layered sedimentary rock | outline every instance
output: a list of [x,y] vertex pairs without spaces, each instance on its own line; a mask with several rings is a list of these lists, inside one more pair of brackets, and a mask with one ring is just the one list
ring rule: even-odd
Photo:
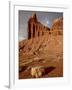
[[39,36],[41,36],[47,33],[48,31],[48,34],[50,30],[51,29],[45,26],[39,22],[35,13],[34,13],[32,17],[31,16],[28,22],[28,39]]
[[59,35],[61,34],[62,36],[63,32],[63,18],[58,18],[54,20],[52,25],[51,30],[54,34]]
[[29,18],[28,25],[28,39],[36,37],[42,36],[46,34],[52,34],[56,35],[63,34],[63,18],[58,18],[53,21],[51,29],[50,28],[45,26],[42,24],[40,23],[42,22],[39,22],[35,13],[34,13],[32,17]]

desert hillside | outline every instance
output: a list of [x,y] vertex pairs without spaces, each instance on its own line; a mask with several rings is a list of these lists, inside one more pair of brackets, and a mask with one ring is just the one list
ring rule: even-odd
[[[62,35],[56,35],[58,36],[48,35],[50,36],[43,35],[45,36],[33,38],[28,40],[24,40],[19,43],[19,59],[20,73],[20,75],[21,73],[20,78],[30,78],[31,76],[29,73],[31,72],[27,69],[30,68],[32,68],[34,66],[40,66],[49,67],[53,67],[56,69],[51,72],[53,74],[50,74],[51,78],[53,76],[62,76],[62,68],[61,70],[62,66],[62,62],[63,58],[61,57],[63,57],[62,53],[63,55],[63,40],[62,42],[63,38]],[[29,75],[24,75],[24,74],[28,74]],[[47,73],[46,76],[47,78],[47,74],[49,76]],[[25,70],[22,69],[25,68]]]

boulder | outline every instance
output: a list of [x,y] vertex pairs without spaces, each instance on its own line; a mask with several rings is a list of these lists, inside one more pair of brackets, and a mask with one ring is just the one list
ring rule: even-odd
[[44,67],[40,66],[35,66],[37,67],[32,67],[31,70],[31,76],[37,78],[42,77],[42,76],[45,72],[45,71]]

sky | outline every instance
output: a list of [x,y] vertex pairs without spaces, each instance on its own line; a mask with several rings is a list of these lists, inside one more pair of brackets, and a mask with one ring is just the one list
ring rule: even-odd
[[46,26],[48,26],[50,28],[52,25],[53,20],[60,17],[63,17],[63,13],[59,12],[45,12],[41,11],[43,12],[39,11],[29,11],[19,10],[19,40],[27,39],[28,34],[27,31],[27,27],[29,18],[31,17],[33,13],[36,13],[38,21],[39,21]]

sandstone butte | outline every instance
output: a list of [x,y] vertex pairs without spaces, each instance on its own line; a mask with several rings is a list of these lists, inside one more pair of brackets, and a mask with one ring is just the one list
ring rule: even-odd
[[63,18],[61,18],[61,17],[54,20],[52,24],[52,27],[50,28],[45,26],[39,22],[37,18],[36,13],[34,13],[32,17],[31,16],[28,22],[28,39],[23,40],[19,42],[19,79],[22,79],[33,78],[30,73],[31,68],[37,66],[35,67],[41,66],[45,68],[45,72],[46,72],[45,74],[41,76],[41,78],[56,77],[62,77],[63,75]]

